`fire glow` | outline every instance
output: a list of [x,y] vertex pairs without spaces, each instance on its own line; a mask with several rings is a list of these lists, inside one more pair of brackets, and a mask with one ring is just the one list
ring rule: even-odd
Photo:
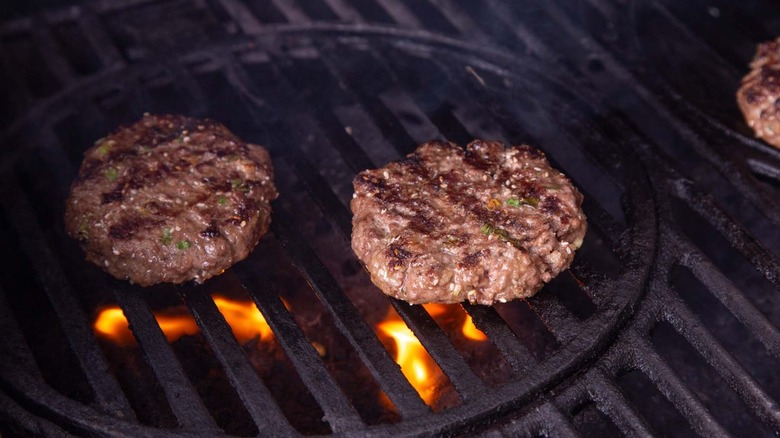
[[[396,348],[394,359],[401,368],[403,374],[427,404],[431,404],[436,399],[436,384],[442,376],[442,372],[413,333],[394,311],[390,311],[385,319],[377,325],[377,329],[394,341]],[[473,323],[471,316],[467,314],[460,332],[468,339],[476,341],[483,341],[487,338]],[[454,312],[448,306],[437,304],[425,304],[424,307],[432,318],[437,319],[447,316],[454,317]]]
[[[242,342],[257,338],[262,342],[272,338],[273,334],[265,319],[253,302],[238,301],[214,295],[213,300],[231,328],[237,339]],[[100,312],[93,326],[96,333],[102,337],[106,338],[121,346],[134,345],[135,339],[129,327],[128,322],[120,308],[115,305],[104,309]],[[196,321],[184,306],[179,306],[160,312],[154,312],[154,316],[167,339],[171,343],[186,335],[195,335],[199,330]]]

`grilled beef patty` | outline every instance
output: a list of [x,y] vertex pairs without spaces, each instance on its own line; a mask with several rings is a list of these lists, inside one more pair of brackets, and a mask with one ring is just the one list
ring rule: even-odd
[[114,276],[144,286],[163,282],[180,283],[190,280],[199,282],[218,274],[246,257],[269,227],[271,212],[270,202],[277,197],[270,158],[265,148],[243,142],[220,123],[173,115],[145,115],[139,122],[119,129],[98,141],[87,151],[66,205],[65,224],[68,234],[79,241],[89,260]]
[[742,84],[737,93],[737,102],[749,126],[753,128],[756,136],[776,147],[780,148],[780,38],[775,40],[763,43],[758,46],[756,54],[750,65],[751,70],[742,80]]
[[485,305],[531,296],[570,264],[586,233],[586,219],[580,208],[583,197],[565,176],[551,167],[542,152],[530,146],[505,147],[501,142],[475,140],[464,149],[450,142],[434,141],[423,144],[413,153],[380,169],[363,171],[354,179],[352,248],[371,274],[372,281],[386,294],[413,303],[454,303],[466,300]]

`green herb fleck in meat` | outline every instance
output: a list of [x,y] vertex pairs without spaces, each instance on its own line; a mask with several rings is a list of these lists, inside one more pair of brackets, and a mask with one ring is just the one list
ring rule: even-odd
[[524,250],[520,241],[512,236],[509,232],[502,228],[497,227],[490,223],[486,223],[481,226],[480,230],[484,235],[488,236],[493,234],[498,235],[500,239],[509,243],[521,250]]
[[110,141],[103,141],[98,147],[97,151],[101,158],[106,156],[109,152],[111,149],[112,145]]
[[163,245],[168,245],[171,243],[172,239],[172,229],[170,228],[164,228],[163,231],[162,235],[161,242]]
[[192,246],[191,245],[190,241],[186,240],[183,240],[176,243],[176,248],[179,250],[185,250],[190,248]]
[[537,207],[539,203],[539,199],[534,197],[524,197],[522,198],[510,198],[505,201],[506,204],[513,207],[517,207],[523,205],[528,205],[532,207]]
[[226,196],[223,195],[218,198],[218,204],[221,205],[225,205],[227,201],[227,200]]
[[250,190],[249,186],[247,185],[245,181],[239,178],[235,178],[231,180],[231,187],[236,190],[246,193]]
[[79,225],[78,234],[79,238],[86,241],[89,240],[89,217],[85,215]]
[[524,197],[526,198],[522,198],[522,203],[526,205],[529,205],[533,207],[537,207],[539,203],[540,199],[533,197]]
[[117,169],[113,167],[108,167],[110,168],[106,169],[105,174],[106,179],[110,182],[114,182],[118,177],[118,171]]

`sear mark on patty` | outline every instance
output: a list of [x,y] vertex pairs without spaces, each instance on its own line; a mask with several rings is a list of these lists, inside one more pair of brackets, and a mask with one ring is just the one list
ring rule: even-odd
[[124,217],[118,222],[110,226],[109,229],[108,234],[111,238],[119,240],[125,240],[133,238],[137,233],[142,231],[152,225],[160,224],[162,221],[145,218],[141,218],[136,216],[130,216],[128,217]]
[[209,227],[204,230],[200,232],[200,235],[207,238],[213,238],[221,236],[221,234],[215,222],[212,222],[209,226]]

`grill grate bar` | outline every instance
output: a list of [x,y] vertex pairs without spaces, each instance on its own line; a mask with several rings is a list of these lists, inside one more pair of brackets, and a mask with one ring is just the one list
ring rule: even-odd
[[190,308],[204,336],[211,346],[215,355],[220,362],[227,376],[262,435],[267,436],[283,436],[291,433],[292,429],[267,389],[260,380],[237,341],[225,319],[211,299],[201,289],[186,285],[179,288],[179,292]]
[[[340,154],[343,160],[353,171],[358,172],[362,170],[375,167],[374,163],[357,143],[353,137],[347,134],[344,128],[332,112],[325,110],[319,100],[314,96],[310,96],[302,101],[291,93],[285,100],[296,108],[290,112],[310,113],[312,119],[317,121],[318,127],[330,138],[330,143]],[[277,80],[286,84],[285,90],[304,89],[311,86],[317,89],[327,89],[335,85],[328,80],[330,76],[323,74],[311,74],[305,75],[304,66],[297,66],[283,58],[272,58]]]
[[117,301],[126,317],[135,337],[159,383],[171,408],[180,425],[188,429],[217,432],[219,430],[186,375],[147,304],[139,294],[138,290],[134,289],[128,284],[117,279],[114,283],[114,290]]
[[[3,97],[6,104],[19,113],[30,107],[34,99],[24,80],[20,75],[18,70],[14,68],[14,65],[5,48],[0,43],[0,73],[3,79],[6,83],[4,89],[7,93]],[[0,121],[0,127],[6,127],[12,120],[9,116],[9,120]],[[4,144],[4,148],[9,147]]]
[[540,48],[535,45],[539,42],[533,39],[529,40],[529,36],[527,32],[517,29],[519,23],[508,20],[505,11],[496,11],[497,3],[490,3],[489,5],[479,4],[467,0],[465,1],[461,0],[456,2],[458,8],[463,10],[466,15],[474,17],[483,23],[492,23],[488,26],[484,26],[483,30],[493,42],[493,46],[499,45],[508,48],[517,53],[530,54],[534,56],[540,53]]
[[323,363],[321,359],[278,297],[271,289],[267,280],[259,277],[261,274],[254,272],[250,273],[245,269],[237,269],[237,274],[262,312],[281,345],[294,365],[304,383],[323,410],[325,418],[335,432],[361,429],[363,425],[359,416]]
[[703,37],[695,32],[691,28],[686,22],[671,11],[661,2],[655,2],[651,7],[671,23],[675,25],[678,29],[682,30],[685,35],[692,40],[696,41],[700,47],[706,50],[720,65],[728,70],[731,75],[738,77],[741,73],[738,67],[742,67],[735,64],[736,60],[730,57],[730,60],[719,51]]
[[[535,31],[528,28],[524,20],[518,20],[515,16],[513,9],[506,3],[494,0],[489,0],[490,8],[485,8],[492,12],[494,18],[499,21],[505,23],[507,29],[511,31],[518,39],[524,43],[526,52],[530,52],[532,56],[536,56],[541,59],[561,59],[560,53],[551,48],[544,36],[537,35]],[[497,35],[499,42],[501,35]],[[542,1],[541,3],[545,4],[548,2]],[[530,9],[534,6],[526,6]]]
[[[14,368],[16,368],[16,372],[22,368],[26,371],[31,373],[35,379],[39,381],[43,380],[33,355],[28,346],[23,335],[20,327],[9,305],[4,288],[0,285],[0,331],[3,335],[0,344],[0,357],[8,358],[0,361],[0,367],[12,369],[8,370],[14,372]],[[11,368],[12,365],[21,365],[18,367]],[[9,375],[3,372],[3,376]]]
[[565,344],[580,333],[581,325],[575,316],[551,293],[540,293],[531,298],[527,301],[532,310],[537,313],[548,329],[561,344]]
[[438,325],[426,311],[422,305],[410,305],[405,302],[391,298],[390,302],[430,355],[449,378],[463,399],[467,401],[484,392],[486,388],[484,384],[474,373],[457,351]]
[[292,2],[280,0],[267,0],[272,4],[282,13],[288,22],[293,23],[307,23],[311,21],[300,7]]
[[470,40],[487,45],[492,43],[484,32],[482,28],[473,21],[470,16],[463,11],[455,7],[451,2],[444,0],[427,0],[438,9],[441,13],[458,31],[461,38],[467,35]]
[[602,370],[595,368],[588,372],[586,378],[586,383],[590,396],[597,406],[599,410],[609,416],[617,427],[627,436],[643,436],[648,437],[653,435],[650,427],[642,417],[632,410],[629,402],[611,380],[607,378]]
[[521,375],[527,372],[537,362],[526,346],[522,343],[496,311],[493,307],[474,305],[465,302],[461,305],[472,317],[474,323],[482,332],[486,334],[490,342],[496,347],[511,366],[517,375]]
[[[42,382],[43,380],[34,358],[26,342],[16,319],[9,307],[4,289],[0,286],[0,332],[2,336],[0,347],[0,371],[4,379],[9,379],[0,385],[0,423],[7,427],[11,424],[21,422],[33,433],[39,436],[65,436],[65,431],[51,423],[39,417],[28,414],[25,409],[17,409],[20,413],[16,420],[12,413],[18,405],[9,395],[6,385],[12,386],[16,389],[24,391],[30,382]],[[36,429],[31,427],[35,423]]]
[[411,417],[427,412],[428,408],[400,371],[400,369],[354,306],[344,295],[340,287],[322,263],[319,258],[293,228],[291,216],[277,203],[274,213],[274,220],[271,226],[274,233],[281,241],[294,263],[310,284],[325,306],[334,316],[334,320],[338,328],[356,350],[379,384],[395,405],[401,415]]
[[548,401],[535,412],[535,415],[539,417],[544,426],[542,430],[549,436],[564,437],[570,437],[575,438],[580,437],[569,416],[565,415],[556,405]]
[[65,335],[95,395],[96,401],[101,408],[118,416],[130,419],[134,418],[134,414],[118,383],[114,377],[96,341],[87,318],[73,295],[74,292],[54,254],[46,243],[47,239],[19,185],[13,176],[7,175],[2,185],[2,206],[16,231],[24,251],[32,264],[59,320]]
[[689,422],[693,430],[703,436],[727,436],[728,432],[723,428],[701,402],[670,367],[656,352],[644,337],[635,336],[631,346],[635,351],[637,366],[657,387],[675,407]]
[[125,63],[120,53],[114,45],[110,43],[111,39],[108,35],[99,18],[89,3],[81,4],[78,20],[79,28],[95,52],[99,57],[104,67],[111,68],[121,68]]
[[681,239],[678,243],[682,248],[681,252],[686,255],[680,260],[683,265],[690,269],[694,275],[741,323],[745,325],[768,350],[776,357],[780,358],[780,332],[742,293],[730,280],[726,277],[693,245]]
[[250,35],[261,33],[260,32],[263,26],[251,12],[249,8],[244,4],[237,0],[218,0],[221,6],[221,9],[230,16],[231,20],[238,25],[245,34]]
[[334,13],[338,21],[349,23],[361,22],[365,23],[365,21],[349,3],[347,0],[323,0],[323,2],[328,9]]
[[[395,114],[386,106],[378,96],[380,92],[392,86],[394,81],[383,66],[381,60],[375,53],[352,50],[350,56],[358,65],[365,66],[365,70],[351,69],[326,48],[320,46],[321,60],[338,82],[344,84],[351,100],[360,104],[363,110],[369,115],[388,141],[402,157],[414,150],[417,143],[399,121]],[[362,78],[366,73],[373,78],[371,88]]]
[[[190,70],[181,64],[170,64],[166,67],[172,75],[180,79],[179,85],[192,99],[188,104],[188,109],[195,115],[203,117],[209,113],[205,102],[208,102],[208,94],[198,82],[193,73],[194,68]],[[152,101],[147,92],[145,94],[144,100]]]
[[551,401],[547,401],[540,406],[534,408],[530,413],[518,420],[512,422],[501,428],[505,436],[551,436],[567,438],[573,438],[580,437],[569,417],[562,413],[558,407],[554,405]]
[[75,84],[75,74],[66,59],[64,59],[57,47],[53,37],[49,31],[49,26],[40,18],[33,19],[33,33],[35,41],[35,46],[39,48],[49,70],[60,84],[62,88],[66,88]]
[[408,27],[419,28],[421,25],[416,16],[399,0],[369,0],[373,1],[381,7],[397,24]]
[[608,301],[608,297],[598,291],[602,290],[601,286],[605,281],[596,270],[592,268],[585,262],[575,257],[568,270],[558,275],[569,275],[593,304],[598,308]]
[[340,232],[346,241],[350,241],[352,229],[352,215],[332,191],[309,160],[288,141],[286,135],[274,136],[280,144],[286,145],[284,159],[291,164],[300,180],[311,195],[314,201],[336,230]]
[[771,165],[764,162],[756,159],[752,159],[748,158],[748,164],[753,172],[765,177],[772,179],[776,181],[780,181],[780,165]]
[[780,287],[780,263],[775,256],[762,245],[747,231],[727,215],[713,200],[711,196],[703,192],[688,182],[678,181],[672,188],[681,199],[687,202],[690,207],[715,227],[730,244],[735,248],[773,285]]
[[[417,106],[444,137],[453,142],[464,145],[476,137],[472,135],[453,111],[454,105],[450,102],[465,101],[465,98],[459,88],[454,85],[445,70],[441,72],[432,62],[417,58],[418,69],[417,74],[411,74],[400,65],[402,59],[410,57],[410,54],[400,52],[390,45],[384,44],[383,51],[388,55],[380,61],[387,70],[395,82],[405,88]],[[439,81],[438,85],[432,88],[427,86],[429,80]]]
[[[728,351],[727,352],[683,303],[679,303],[668,311],[666,318],[675,328],[679,333],[683,334],[695,348],[745,402],[747,406],[751,407],[760,418],[769,423],[776,429],[780,429],[780,408],[752,377],[749,372],[740,365]],[[674,299],[674,293],[667,289],[665,294],[670,295],[670,299]]]

